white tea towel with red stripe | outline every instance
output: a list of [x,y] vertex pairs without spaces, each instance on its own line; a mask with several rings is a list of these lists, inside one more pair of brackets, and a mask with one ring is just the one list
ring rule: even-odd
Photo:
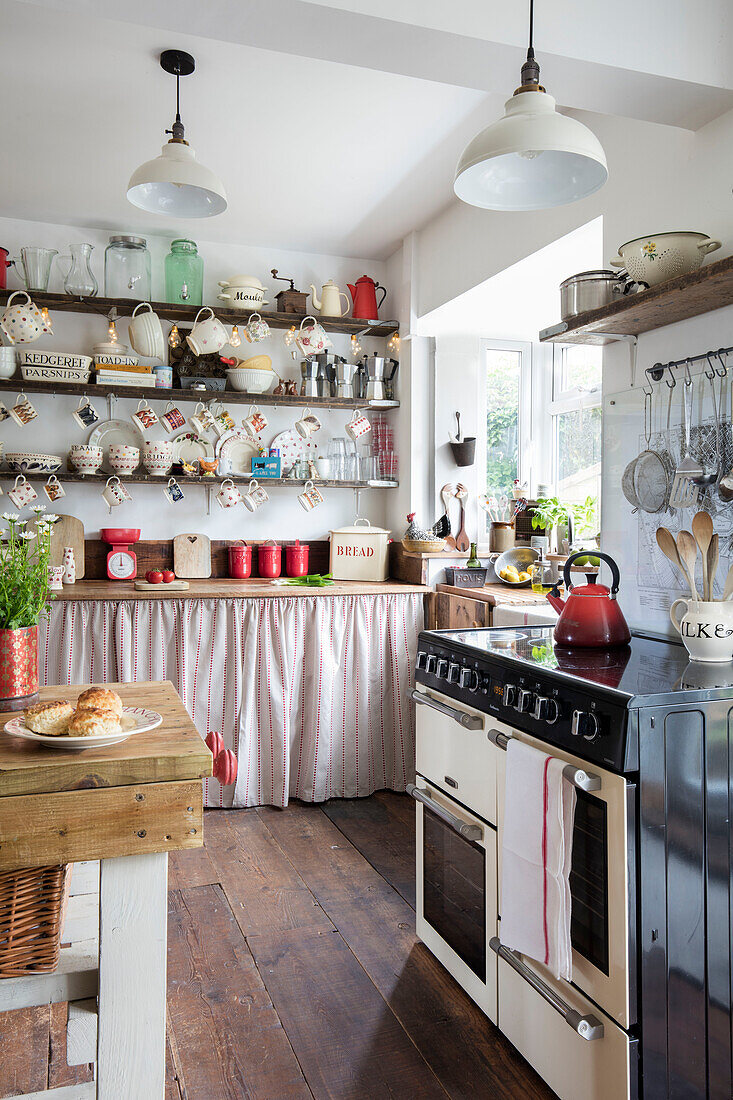
[[515,738],[510,738],[507,748],[505,801],[502,854],[501,907],[501,943],[546,965],[556,977],[570,980],[572,976],[571,942],[570,938],[571,900],[569,881],[576,796],[574,786],[563,777],[564,761],[541,752]]

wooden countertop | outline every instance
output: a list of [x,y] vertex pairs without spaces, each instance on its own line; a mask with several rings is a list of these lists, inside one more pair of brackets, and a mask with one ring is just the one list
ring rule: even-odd
[[[201,778],[212,775],[212,757],[170,682],[111,684],[127,705],[143,706],[161,713],[164,722],[156,729],[134,735],[119,744],[104,748],[92,747],[81,752],[57,750],[9,735],[3,728],[13,714],[0,713],[0,870],[196,847],[203,843]],[[40,688],[39,701],[63,698],[73,702],[88,685]]]
[[225,578],[189,580],[189,588],[185,591],[171,590],[164,584],[142,591],[135,590],[134,582],[99,580],[83,580],[64,587],[63,591],[54,594],[57,601],[113,601],[163,599],[179,600],[203,598],[273,598],[319,596],[338,597],[358,595],[371,595],[425,593],[432,591],[428,586],[393,581],[379,582],[337,581],[331,586],[323,588],[285,585],[259,578],[248,580],[234,580]]
[[494,607],[498,604],[518,606],[531,606],[542,605],[546,603],[546,598],[542,595],[533,592],[531,588],[522,588],[516,589],[500,583],[492,583],[479,588],[466,588],[443,584],[436,585],[436,591],[456,596],[462,596],[487,603]]

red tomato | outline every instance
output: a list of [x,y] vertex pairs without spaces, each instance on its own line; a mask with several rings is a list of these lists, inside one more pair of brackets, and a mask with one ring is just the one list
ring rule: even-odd
[[162,573],[163,583],[170,583],[175,580],[175,573],[171,570],[163,570]]
[[151,570],[146,574],[146,578],[149,583],[153,584],[157,584],[162,583],[164,578],[162,572],[157,570]]

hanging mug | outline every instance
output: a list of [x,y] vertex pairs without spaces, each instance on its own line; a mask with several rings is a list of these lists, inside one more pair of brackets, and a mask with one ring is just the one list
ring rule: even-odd
[[331,343],[322,325],[312,316],[307,316],[302,321],[298,332],[295,338],[295,343],[303,355],[307,357],[325,352]]
[[250,483],[248,491],[242,500],[248,509],[253,512],[269,500],[269,496],[264,488],[260,486],[257,481],[253,479]]
[[[186,338],[186,342],[195,355],[199,356],[219,352],[229,341],[229,335],[221,321],[216,317],[211,307],[203,307],[196,315],[193,328]],[[199,320],[202,314],[211,314],[203,320]]]
[[352,440],[356,442],[371,431],[371,425],[367,418],[364,414],[355,411],[351,419],[345,426],[345,430]]
[[171,477],[164,489],[164,493],[173,504],[177,503],[184,499],[184,493],[175,478]]
[[132,496],[117,476],[112,476],[107,480],[105,488],[102,493],[103,498],[111,508],[132,500]]
[[249,437],[254,439],[267,427],[268,421],[264,414],[260,412],[257,406],[251,406],[248,416],[242,420],[242,426]]
[[304,490],[298,497],[299,502],[306,512],[311,510],[323,503],[324,498],[312,480],[308,480],[305,485]]
[[227,478],[222,482],[221,487],[216,497],[217,501],[222,508],[227,509],[235,506],[243,501],[239,490],[231,479]]
[[[129,326],[129,337],[132,347],[142,357],[163,360],[165,344],[162,326],[159,317],[153,310],[151,303],[139,303],[133,311]],[[147,310],[146,314],[142,313],[138,316],[139,310]]]
[[15,406],[10,411],[10,415],[20,427],[24,427],[38,416],[38,413],[29,401],[24,393],[18,395]]
[[55,475],[51,475],[48,479],[43,488],[46,495],[51,503],[62,497],[65,496],[65,491]]
[[306,409],[302,418],[295,423],[295,427],[299,435],[306,439],[312,434],[321,429],[321,422],[315,415],[311,413],[310,409]]
[[82,429],[87,429],[99,422],[100,418],[91,402],[86,396],[83,395],[76,410],[72,412],[72,417]]
[[13,489],[9,491],[8,496],[15,506],[20,509],[37,499],[37,494],[24,475],[19,475],[15,480]]
[[216,435],[220,438],[234,429],[236,426],[235,422],[229,413],[223,405],[219,403],[213,416],[213,427]]
[[166,432],[171,433],[185,427],[186,419],[180,410],[175,406],[174,402],[169,401],[164,412],[159,419],[162,426]]
[[255,311],[249,318],[244,330],[245,337],[249,342],[254,343],[259,342],[267,338],[271,335],[271,331],[267,322],[262,319],[260,314]]
[[202,435],[213,427],[214,422],[210,410],[205,406],[203,402],[198,402],[195,407],[193,415],[189,419],[189,423],[198,435]]
[[149,405],[145,398],[141,398],[138,403],[137,410],[131,414],[131,418],[134,424],[143,432],[153,427],[159,422],[157,414]]
[[[24,291],[17,291],[9,296],[6,308],[0,320],[0,336],[4,345],[8,346],[35,341],[42,333],[41,315],[32,302],[30,296]],[[14,300],[19,297],[26,299],[22,305],[13,305]]]

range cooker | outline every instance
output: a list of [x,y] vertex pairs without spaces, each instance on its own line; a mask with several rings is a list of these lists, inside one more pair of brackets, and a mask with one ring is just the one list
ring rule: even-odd
[[[413,697],[417,704],[416,782],[408,788],[417,803],[417,934],[563,1100],[598,1100],[717,1095],[730,1097],[731,1031],[716,1025],[727,1044],[728,1074],[719,1091],[709,1087],[708,1074],[677,1055],[675,1072],[668,1074],[675,1047],[684,1040],[693,989],[701,1002],[699,1046],[710,1050],[707,962],[685,962],[684,938],[703,935],[709,871],[703,855],[695,864],[684,844],[668,845],[669,837],[685,825],[669,818],[672,808],[691,819],[690,798],[705,807],[705,795],[685,793],[690,769],[703,776],[705,728],[728,731],[733,687],[730,667],[691,664],[683,647],[665,638],[635,633],[629,646],[605,650],[573,650],[554,646],[552,626],[421,632]],[[500,872],[506,745],[515,737],[565,761],[564,776],[577,787],[571,874],[573,981],[557,979],[539,963],[501,944]],[[684,840],[696,852],[705,849],[705,809],[699,813],[701,836]],[[670,970],[675,946],[675,976],[684,986],[670,1002]],[[690,1083],[701,1074],[707,1083],[699,1093]],[[657,878],[644,882],[645,867],[654,868]],[[665,795],[672,776],[677,785],[674,797]],[[664,730],[674,737],[675,751],[670,753]],[[724,1065],[726,1051],[717,1050],[717,1061]],[[730,946],[722,964],[730,969]],[[714,1011],[721,1013],[719,987]],[[669,880],[678,892],[669,896]]]

